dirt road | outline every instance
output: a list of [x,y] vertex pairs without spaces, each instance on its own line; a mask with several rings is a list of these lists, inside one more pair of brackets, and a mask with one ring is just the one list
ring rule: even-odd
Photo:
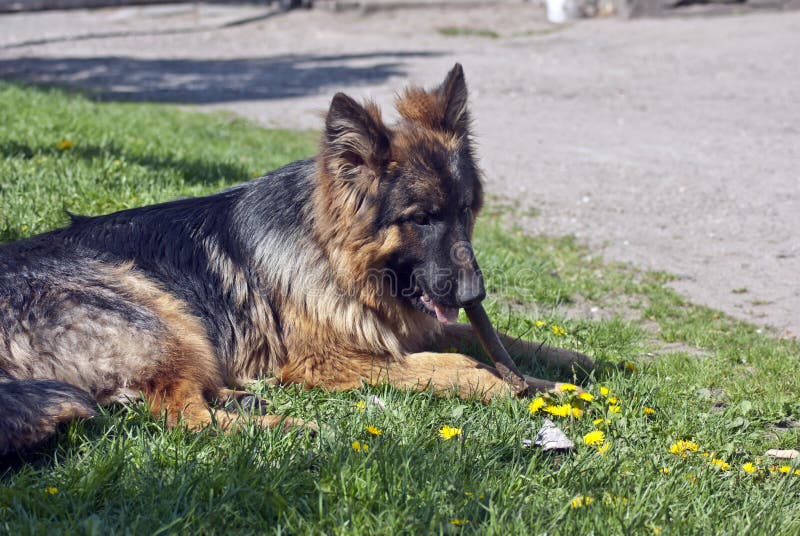
[[322,112],[336,90],[374,98],[388,109],[394,91],[410,80],[429,85],[437,83],[456,60],[465,66],[488,189],[541,212],[521,222],[529,231],[558,235],[572,232],[608,258],[680,275],[674,287],[695,300],[793,337],[800,334],[800,73],[800,13],[772,13],[730,17],[627,21],[589,20],[565,27],[548,26],[539,8],[504,4],[479,8],[385,11],[367,15],[318,11],[278,14],[256,7],[169,6],[2,16],[0,20],[0,77],[86,88],[107,99],[168,101],[206,109],[227,109],[269,125],[318,129]]

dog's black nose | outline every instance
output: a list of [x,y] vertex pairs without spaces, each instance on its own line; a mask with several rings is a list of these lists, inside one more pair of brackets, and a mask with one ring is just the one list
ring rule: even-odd
[[473,277],[460,280],[456,294],[456,298],[460,307],[468,307],[482,302],[486,296],[486,294],[482,278],[480,275],[475,274]]

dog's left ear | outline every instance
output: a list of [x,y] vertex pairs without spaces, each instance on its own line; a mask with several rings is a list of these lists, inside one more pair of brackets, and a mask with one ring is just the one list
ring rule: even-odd
[[444,126],[448,130],[459,133],[466,133],[469,126],[469,117],[467,109],[467,89],[462,66],[457,62],[446,77],[440,87],[436,90],[440,106],[442,107],[443,113]]

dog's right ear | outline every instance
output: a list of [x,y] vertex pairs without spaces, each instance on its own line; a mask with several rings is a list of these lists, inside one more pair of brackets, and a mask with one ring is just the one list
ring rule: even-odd
[[329,171],[339,176],[349,175],[353,172],[371,171],[370,175],[377,178],[390,160],[390,144],[388,130],[382,122],[380,112],[376,105],[372,103],[362,106],[345,94],[337,93],[334,97],[326,117],[325,146],[325,155]]

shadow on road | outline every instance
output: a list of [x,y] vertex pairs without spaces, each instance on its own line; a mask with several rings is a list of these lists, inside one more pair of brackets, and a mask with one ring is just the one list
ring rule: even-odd
[[92,40],[114,38],[147,37],[171,35],[201,33],[227,29],[263,21],[284,14],[281,10],[278,10],[235,20],[221,24],[209,25],[193,25],[189,27],[167,28],[163,29],[127,30],[121,30],[94,32],[75,35],[66,35],[8,43],[0,46],[0,50],[20,48],[58,43],[69,43]]
[[405,59],[440,55],[435,52],[392,51],[387,52],[341,55],[288,55],[260,58],[212,59],[146,59],[116,56],[84,58],[54,58],[34,57],[0,60],[0,78],[44,86],[54,86],[85,91],[101,100],[147,101],[194,104],[222,103],[231,101],[275,99],[318,94],[350,85],[372,85],[380,83],[393,76],[405,76]]

